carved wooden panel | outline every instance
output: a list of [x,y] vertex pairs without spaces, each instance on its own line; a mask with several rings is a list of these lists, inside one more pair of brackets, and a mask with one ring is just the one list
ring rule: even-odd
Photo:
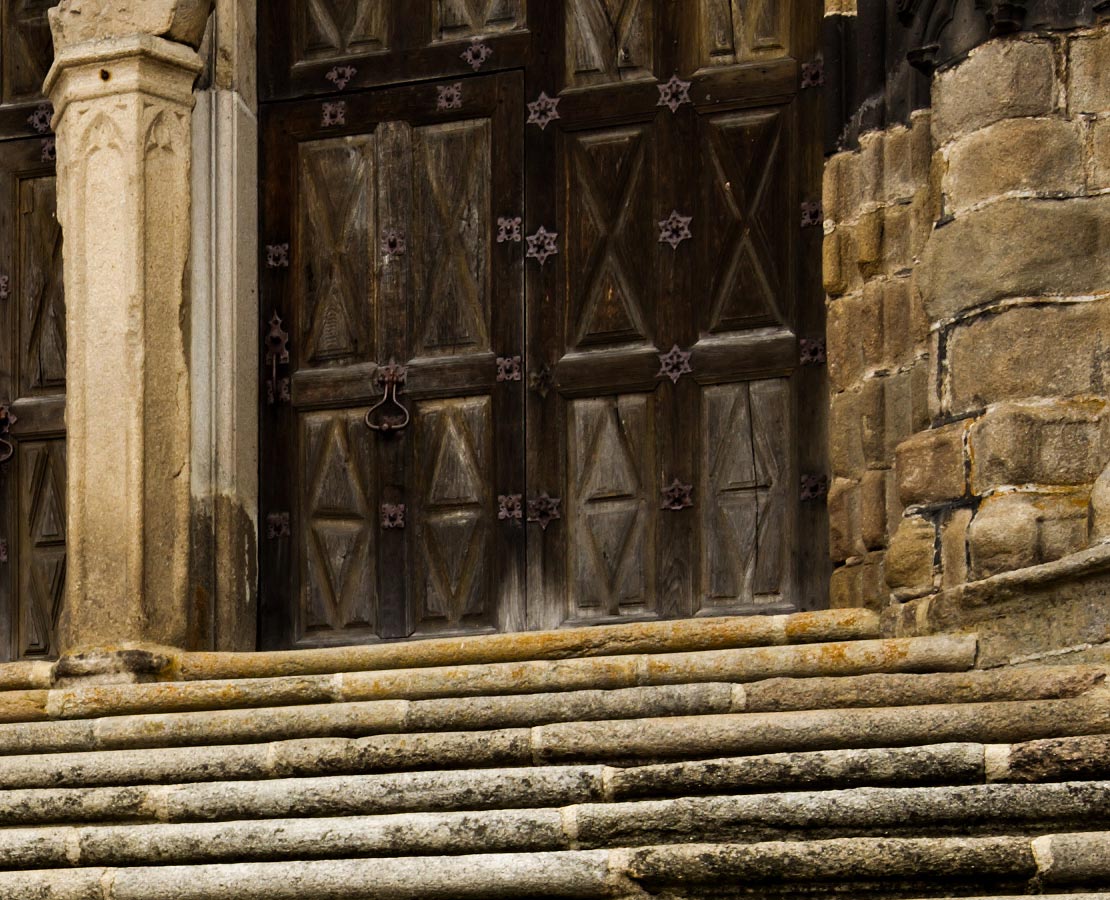
[[726,66],[757,59],[771,58],[786,55],[788,44],[788,28],[787,5],[779,0],[697,0],[698,12],[699,66]]
[[701,328],[716,333],[739,330],[765,324],[789,322],[793,304],[787,288],[789,283],[786,263],[794,215],[787,175],[784,113],[778,108],[724,113],[705,117],[700,121],[703,191],[706,206],[698,236],[707,254],[702,277],[708,278]]
[[417,330],[415,351],[417,355],[455,354],[489,350],[491,321],[490,244],[493,232],[491,205],[491,128],[489,119],[474,119],[414,129],[412,150],[414,247],[413,322]]
[[435,40],[440,41],[460,40],[518,29],[525,24],[525,0],[434,0],[432,7],[433,14],[432,31]]
[[299,230],[293,262],[300,280],[303,301],[300,333],[303,350],[302,364],[318,365],[330,362],[368,359],[372,350],[375,300],[372,294],[377,253],[371,253],[371,235],[376,235],[374,192],[374,137],[369,135],[306,143],[301,147],[298,177],[300,205]]
[[704,499],[701,512],[703,540],[702,561],[703,596],[700,609],[723,611],[780,602],[787,573],[790,496],[790,442],[789,387],[784,379],[705,387],[702,396],[702,486],[699,492]]
[[655,0],[566,0],[565,10],[567,83],[569,87],[583,87],[652,78],[654,66],[654,36]]
[[657,156],[654,131],[650,124],[567,135],[565,139],[568,188],[566,195],[568,348],[651,339],[654,335],[655,289],[654,267],[644,257],[644,247],[652,248],[657,240],[654,200]]
[[300,543],[301,589],[298,632],[300,637],[331,631],[373,635],[377,617],[377,558],[378,510],[372,437],[363,420],[366,409],[306,413],[301,420],[301,520],[297,532]]
[[295,5],[299,12],[298,51],[295,58],[299,61],[335,58],[387,50],[389,42],[390,0],[305,0]]
[[496,488],[492,482],[494,453],[492,403],[488,396],[424,402],[417,407],[414,452],[416,457],[414,536],[417,547],[412,578],[418,633],[496,624],[496,596],[491,578],[495,570],[491,540],[496,518]]
[[21,394],[63,392],[65,385],[66,337],[62,261],[62,232],[56,216],[56,192],[54,175],[45,175],[19,180],[19,273],[15,283],[19,308]]
[[18,654],[27,657],[51,655],[55,650],[54,637],[64,595],[66,550],[66,453],[64,440],[26,442],[20,445],[20,547],[18,624],[16,629]]
[[4,0],[2,9],[3,15],[0,25],[0,53],[3,69],[3,104],[37,101],[41,96],[43,82],[53,59],[53,48],[46,11],[57,4],[59,0]]
[[653,480],[655,435],[653,398],[649,395],[627,395],[573,401],[569,412],[567,526],[570,541],[568,579],[574,616],[584,618],[642,614],[655,609],[655,519],[658,511],[657,490]]

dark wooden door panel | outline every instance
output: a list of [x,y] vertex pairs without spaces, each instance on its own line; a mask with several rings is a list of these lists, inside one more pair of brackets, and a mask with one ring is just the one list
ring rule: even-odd
[[[0,404],[10,410],[12,457],[0,465],[0,615],[7,638],[0,653],[10,658],[51,656],[55,651],[54,632],[64,590],[66,517],[64,415],[66,341],[61,259],[61,230],[57,220],[53,162],[43,161],[40,141],[33,139],[0,144]],[[0,455],[5,455],[6,445],[0,445]]]
[[40,134],[40,152],[54,153],[49,125],[51,110],[42,93],[42,85],[53,59],[53,47],[47,17],[48,9],[58,4],[58,0],[0,0],[0,140]]
[[[523,424],[521,383],[500,381],[498,359],[520,356],[524,336],[520,245],[496,241],[499,220],[523,208],[523,96],[519,75],[470,78],[456,101],[441,103],[441,83],[351,95],[340,124],[325,124],[319,101],[272,107],[268,120],[267,179],[289,185],[286,194],[265,199],[267,240],[289,248],[265,276],[281,320],[291,322],[289,409],[269,403],[263,415],[275,434],[296,418],[302,472],[287,485],[292,441],[280,438],[269,451],[264,490],[271,508],[289,509],[293,557],[282,559],[279,539],[271,542],[275,565],[272,596],[280,599],[285,578],[296,615],[279,625],[273,639],[302,645],[502,629],[523,618],[502,595],[502,585],[520,581],[524,531],[498,519],[500,495],[523,492]],[[380,377],[392,363],[406,369],[397,404],[384,396]],[[408,427],[375,432],[369,426],[398,425],[408,415]]]
[[531,43],[526,0],[276,0],[260,6],[260,44],[271,55],[261,69],[261,86],[264,99],[280,99],[358,90],[368,87],[455,76],[460,77],[524,66]]

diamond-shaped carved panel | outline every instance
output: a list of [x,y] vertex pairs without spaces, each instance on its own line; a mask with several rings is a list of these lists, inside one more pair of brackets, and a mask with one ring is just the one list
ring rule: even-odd
[[655,178],[656,148],[653,130],[648,125],[581,134],[567,139],[567,164],[572,190],[567,192],[566,205],[568,271],[568,348],[650,339],[654,314],[655,271],[643,259],[643,249],[658,241],[658,228],[652,202]]
[[652,479],[655,440],[653,406],[649,395],[625,396],[574,401],[569,414],[569,486],[567,508],[569,551],[570,594],[577,617],[590,618],[640,614],[654,610],[654,534],[659,491]]
[[307,0],[295,4],[300,18],[300,28],[296,30],[298,61],[321,60],[382,51],[388,48],[390,11],[391,3],[387,0]]
[[497,493],[492,485],[493,445],[493,415],[490,397],[473,397],[420,403],[415,416],[415,450],[418,473],[414,486],[419,501],[414,514],[410,514],[409,529],[416,532],[416,559],[412,582],[416,597],[417,630],[425,633],[477,626],[495,621],[496,605],[492,577],[494,569],[490,551],[497,511]]

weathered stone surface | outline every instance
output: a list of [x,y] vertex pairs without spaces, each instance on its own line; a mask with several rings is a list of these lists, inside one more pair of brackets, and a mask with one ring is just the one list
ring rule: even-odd
[[1110,735],[1090,735],[1067,738],[1042,740],[1019,743],[1009,748],[1005,778],[1012,781],[1029,783],[1056,780],[1076,781],[1097,778],[1105,778],[1110,772]]
[[761,755],[662,764],[616,769],[609,777],[611,795],[614,800],[670,796],[751,791],[778,791],[788,788],[820,788],[888,785],[892,786],[975,783],[983,781],[983,746],[976,743],[940,743],[918,747],[833,750]]
[[963,421],[917,434],[900,444],[896,452],[896,469],[898,476],[900,498],[905,505],[926,504],[959,499],[966,495],[967,483],[965,441],[970,423]]
[[913,601],[903,605],[900,616],[891,619],[896,626],[891,633],[975,632],[979,639],[978,666],[995,666],[1042,659],[1049,654],[1059,654],[1062,648],[1072,648],[1076,653],[1110,642],[1110,617],[1105,600],[1110,586],[1110,547],[1101,544],[1048,563],[1001,574],[944,591],[931,598]]
[[1099,477],[1110,456],[1104,402],[1100,400],[1027,404],[1003,404],[990,410],[976,421],[970,432],[972,490],[980,494],[998,486],[1032,484],[1069,485],[1089,484]]
[[747,712],[829,709],[857,707],[895,707],[934,704],[988,702],[1076,697],[1106,683],[1108,670],[1098,666],[1040,666],[1020,669],[976,670],[968,672],[924,674],[874,674],[846,678],[774,679],[749,685],[745,689]]
[[140,3],[122,3],[117,0],[63,0],[49,13],[56,49],[62,50],[78,43],[130,36],[136,34],[148,34],[187,44],[195,48],[199,46],[209,15],[215,5],[213,0],[144,0]]
[[889,535],[888,531],[889,513],[888,500],[895,473],[888,470],[867,470],[863,475],[859,488],[860,504],[860,518],[859,533],[866,550],[876,550],[887,546]]
[[865,610],[798,613],[784,616],[707,618],[695,620],[628,624],[538,632],[443,639],[318,650],[230,654],[188,653],[179,656],[180,677],[186,681],[319,674],[529,661],[738,648],[789,643],[808,643],[876,637],[880,631],[877,616]]
[[1092,167],[1090,187],[1093,191],[1110,187],[1110,118],[1102,118],[1092,124]]
[[0,692],[44,689],[48,689],[52,685],[53,677],[53,664],[48,662],[15,662],[0,664]]
[[852,557],[860,555],[866,551],[861,539],[861,496],[859,483],[843,478],[834,478],[828,494],[829,538],[830,558],[835,562],[842,562]]
[[941,146],[957,135],[977,129],[1001,119],[1045,115],[1056,107],[1055,60],[1052,44],[1048,41],[1002,38],[987,43],[975,49],[963,63],[939,74],[934,81],[932,96],[933,104],[932,124],[934,138]]
[[[977,307],[1008,298],[1085,296],[1104,291],[1110,277],[1110,195],[1069,200],[1007,199],[967,213],[936,230],[925,249],[918,279],[926,311],[932,321],[943,321]],[[1036,356],[1050,352],[1059,360],[1068,349],[1043,330],[1037,335],[1005,345],[979,345],[984,362],[1000,355],[1020,356],[1025,369],[1022,383],[1038,375],[1050,379],[1044,388],[1015,396],[1044,396],[1052,393],[1053,366],[1041,366]],[[999,367],[1006,377],[1016,375],[1016,359]],[[954,372],[960,371],[954,359],[951,364]]]
[[[1040,882],[1049,885],[1077,884],[1084,885],[1105,884],[1110,877],[1110,832],[1091,832],[1087,833],[1059,834],[1038,837],[1033,842],[1033,850],[1038,863]],[[1103,815],[1091,821],[1106,824],[1107,817]]]
[[958,212],[967,207],[1010,192],[1042,196],[1074,196],[1082,193],[1085,186],[1083,135],[1078,123],[1052,118],[1024,118],[1001,121],[958,139],[949,146],[946,152],[948,166],[942,185],[950,211]]
[[[973,320],[953,329],[948,341],[948,369],[952,411],[958,413],[975,410],[1001,401],[1048,397],[1069,397],[1106,391],[1104,373],[1110,349],[1106,336],[1110,331],[1110,302],[1098,300],[1092,302],[1064,303],[1015,307]],[[1106,286],[1110,273],[1110,249],[1102,262],[1095,256],[1086,257],[1083,250],[1075,247],[1075,256],[1066,252],[1068,268],[1084,272],[1083,278],[1102,267],[1100,286]],[[1044,236],[1058,247],[1070,246],[1070,238],[1065,235]],[[1105,228],[1110,248],[1110,205],[1106,206],[1105,226],[1088,223],[1092,229]],[[1001,262],[1000,281],[1008,278],[1009,266]],[[1075,258],[1085,258],[1084,266],[1073,265]],[[963,252],[964,266],[975,267]]]
[[941,587],[946,588],[965,583],[967,579],[969,570],[967,536],[967,531],[973,515],[972,510],[967,508],[959,508],[951,511],[944,519],[941,526],[940,551],[941,577]]
[[983,502],[968,529],[968,537],[972,578],[976,580],[1058,559],[1087,546],[1088,496],[1085,492],[1057,494],[1010,493],[990,496]]
[[904,518],[891,540],[887,554],[885,567],[887,584],[894,590],[900,592],[919,593],[932,589],[934,580],[933,572],[936,549],[936,528],[931,521],[920,516],[909,516]]
[[1068,59],[1069,70],[1068,99],[1069,112],[1073,115],[1078,113],[1097,114],[1106,112],[1110,107],[1110,32],[1103,28],[1092,33],[1078,36],[1069,42]]
[[918,359],[909,368],[898,371],[883,379],[884,396],[883,421],[884,433],[878,468],[888,468],[894,463],[897,445],[911,436],[928,428],[930,423],[929,403],[931,390],[929,359]]
[[883,327],[883,297],[882,284],[874,280],[865,287],[863,293],[846,297],[829,304],[827,322],[828,354],[828,368],[831,381],[838,390],[845,390],[868,370],[881,364],[883,357],[884,338]]
[[1110,731],[1110,696],[1101,688],[1074,699],[925,706],[890,709],[847,709],[800,712],[762,713],[684,719],[680,718],[543,726],[532,731],[535,758],[547,763],[602,761],[613,764],[684,757],[908,745],[926,742],[1008,742]]
[[669,847],[652,847],[630,852],[628,869],[633,878],[647,882],[713,882],[731,880],[766,882],[797,882],[906,877],[925,870],[933,877],[954,877],[978,875],[1033,875],[1036,870],[1029,839],[1012,837],[984,838],[947,838],[921,839],[847,838],[808,842],[774,842],[744,845],[717,845],[697,844]]

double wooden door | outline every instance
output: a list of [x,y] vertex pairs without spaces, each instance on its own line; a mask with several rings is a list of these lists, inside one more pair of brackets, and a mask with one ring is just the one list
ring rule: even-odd
[[802,480],[822,472],[821,368],[801,365],[802,342],[814,360],[822,327],[816,256],[821,229],[805,227],[820,174],[815,91],[803,90],[802,67],[815,46],[819,12],[786,0],[544,0],[349,0],[282,0],[263,12],[260,47],[263,112],[262,358],[263,644],[297,646],[689,616],[782,611],[821,603],[823,509],[803,501]]

